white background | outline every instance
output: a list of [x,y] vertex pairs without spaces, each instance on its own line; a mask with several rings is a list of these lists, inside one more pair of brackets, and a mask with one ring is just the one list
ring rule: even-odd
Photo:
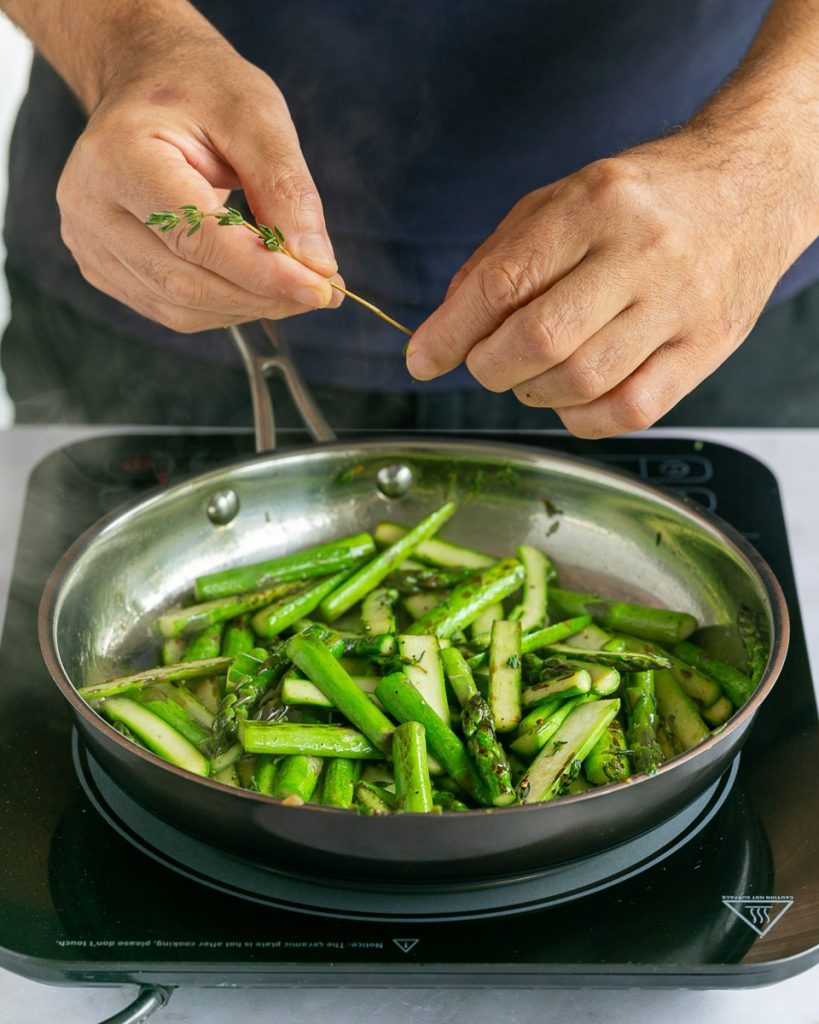
[[[0,13],[0,229],[2,226],[6,200],[7,180],[7,162],[6,157],[9,138],[17,108],[26,86],[31,56],[31,48],[27,39]],[[5,393],[0,375],[0,428],[7,427],[11,423],[12,410]],[[0,335],[8,319],[8,297],[4,275],[0,275]],[[5,259],[5,251],[0,238],[0,259]]]
[[[531,1024],[558,1021],[562,1024],[657,1024],[695,1024],[707,1020],[711,1024],[819,1024],[819,974],[816,969],[791,981],[762,990],[697,992],[677,991],[484,991],[476,998],[474,992],[410,990],[266,990],[246,991],[184,990],[175,994],[168,1008],[158,1015],[156,1024],[203,1024],[210,1021],[276,1024],[334,1024],[344,1022],[391,1024],[400,1019],[401,1024]],[[58,989],[37,985],[0,970],[0,1024],[93,1024],[124,1006],[128,990]],[[0,224],[6,191],[6,150],[14,114],[25,87],[31,50],[21,35],[0,14]],[[814,605],[819,577],[815,566],[798,565],[803,604]],[[0,329],[6,322],[9,307],[4,281],[0,275]],[[11,410],[0,385],[0,428],[11,424]],[[799,534],[810,528],[807,520],[790,533],[794,549],[804,551]],[[16,524],[0,538],[2,545],[12,545]],[[819,495],[811,495],[814,509]],[[815,494],[815,473],[810,486]]]

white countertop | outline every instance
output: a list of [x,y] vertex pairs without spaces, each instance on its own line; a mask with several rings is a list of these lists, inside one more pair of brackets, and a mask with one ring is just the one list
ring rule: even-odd
[[[393,1024],[458,1024],[528,1024],[557,1021],[567,1024],[657,1024],[689,1024],[706,1018],[710,1024],[771,1024],[819,1024],[819,966],[793,979],[760,989],[699,991],[644,989],[552,989],[548,990],[450,989],[179,989],[167,1007],[156,1015],[157,1024],[232,1024],[240,1019],[244,1024],[297,1024],[319,1020],[323,1024]],[[656,435],[694,437],[726,444],[750,453],[768,465],[779,479],[814,680],[819,685],[819,535],[817,531],[819,500],[819,430],[693,429],[655,431]],[[0,432],[0,479],[4,501],[0,502],[0,622],[4,615],[26,480],[31,468],[49,452],[82,438],[129,431],[115,428],[63,427],[29,427]],[[57,988],[37,984],[0,969],[0,1024],[94,1024],[117,1012],[134,996],[135,989]],[[133,432],[150,432],[141,426]]]

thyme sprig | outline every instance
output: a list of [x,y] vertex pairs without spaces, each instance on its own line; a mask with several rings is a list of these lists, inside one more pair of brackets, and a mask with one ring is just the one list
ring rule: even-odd
[[[283,233],[275,225],[271,227],[261,223],[255,224],[247,220],[239,210],[232,208],[222,210],[204,211],[194,205],[179,206],[178,211],[160,210],[150,213],[145,222],[147,226],[156,227],[161,234],[171,231],[183,222],[188,225],[187,237],[200,229],[206,218],[214,218],[219,226],[242,226],[254,233],[268,250],[281,253],[301,263],[300,259],[287,249]],[[328,282],[332,288],[360,304],[389,324],[407,335],[412,337],[412,331],[389,316],[373,304],[330,279]]]

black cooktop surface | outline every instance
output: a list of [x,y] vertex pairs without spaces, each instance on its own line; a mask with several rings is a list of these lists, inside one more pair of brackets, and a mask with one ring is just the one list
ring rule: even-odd
[[[77,443],[43,460],[30,477],[0,656],[0,964],[41,980],[184,983],[363,983],[401,978],[401,984],[521,984],[743,984],[775,981],[805,969],[818,960],[819,890],[815,867],[819,850],[819,727],[777,485],[769,470],[750,457],[719,445],[670,439],[621,439],[595,444],[557,435],[504,435],[504,440],[564,451],[618,466],[700,502],[743,532],[768,561],[783,586],[792,617],[792,642],[782,677],[763,706],[734,773],[687,819],[682,838],[619,852],[622,871],[613,884],[580,886],[569,898],[539,898],[503,915],[503,898],[495,900],[499,915],[485,920],[426,920],[424,912],[391,915],[381,896],[360,893],[354,912],[335,918],[333,899],[312,914],[309,900],[284,908],[280,901],[242,898],[240,884],[202,885],[196,857],[208,855],[182,843],[172,857],[129,835],[96,783],[87,757],[72,739],[71,714],[43,665],[36,636],[37,607],[45,580],[60,555],[80,532],[124,500],[253,451],[250,434],[113,436]],[[287,444],[304,443],[299,432],[291,432]]]

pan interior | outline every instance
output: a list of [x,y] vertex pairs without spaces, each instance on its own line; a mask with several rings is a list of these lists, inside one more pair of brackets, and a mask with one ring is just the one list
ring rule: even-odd
[[[295,454],[262,457],[207,474],[175,486],[120,513],[72,548],[55,601],[52,639],[64,672],[74,686],[83,686],[156,661],[159,640],[154,623],[159,613],[187,596],[195,576],[288,553],[330,539],[374,528],[381,519],[411,524],[449,499],[460,507],[440,536],[499,556],[511,555],[522,542],[544,549],[557,565],[562,586],[689,611],[703,624],[732,626],[742,605],[759,614],[774,634],[773,611],[766,586],[748,557],[698,513],[627,477],[572,459],[521,448],[458,442],[376,442],[317,448]],[[239,513],[227,526],[214,526],[205,512],[214,493],[230,489],[239,499]],[[403,497],[388,498],[378,487],[379,470],[394,466],[409,466],[414,483]]]

